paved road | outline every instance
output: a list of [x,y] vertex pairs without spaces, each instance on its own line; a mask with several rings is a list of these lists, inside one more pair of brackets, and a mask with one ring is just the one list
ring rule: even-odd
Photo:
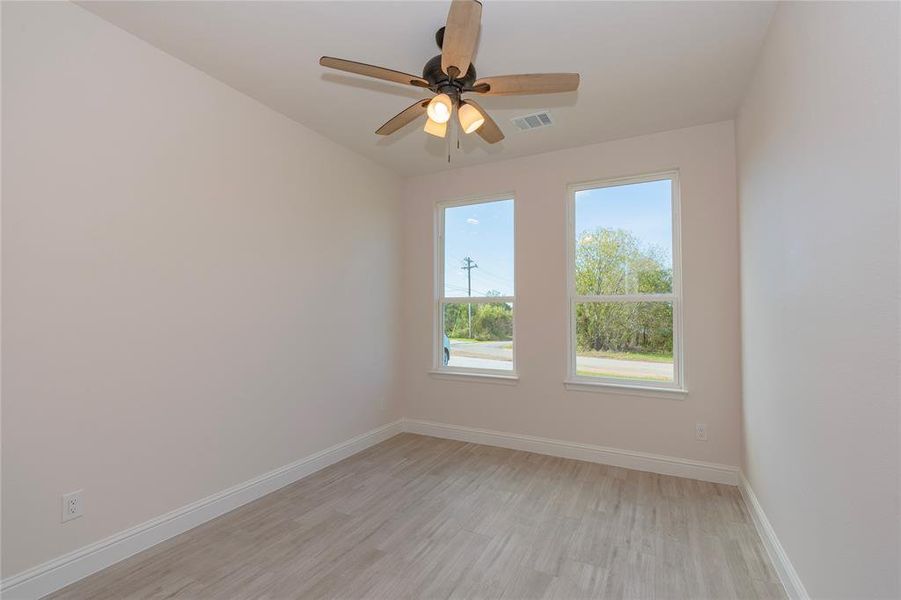
[[[449,366],[489,369],[509,369],[512,361],[512,350],[509,342],[479,342],[451,341],[451,358]],[[673,375],[673,365],[668,363],[624,360],[594,357],[577,357],[577,370],[599,375],[627,377],[672,379]]]

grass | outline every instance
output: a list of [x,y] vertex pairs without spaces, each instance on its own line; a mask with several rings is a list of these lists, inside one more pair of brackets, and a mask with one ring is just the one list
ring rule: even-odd
[[662,382],[671,382],[672,379],[664,376],[642,375],[624,375],[620,373],[602,372],[578,370],[577,373],[578,376],[593,377],[605,377],[618,379],[631,380],[655,381]]
[[578,350],[577,356],[600,358],[605,358],[621,360],[650,362],[661,363],[673,363],[673,357],[671,353],[651,353],[629,352],[599,351],[589,350],[591,351],[584,351]]
[[[451,342],[477,343],[485,343],[494,342],[497,340],[479,340],[474,338],[456,337],[448,337]],[[501,346],[501,348],[512,349],[512,342],[507,342]]]
[[[604,358],[628,361],[636,361],[669,364],[673,364],[673,355],[669,353],[618,352],[612,351],[600,351],[591,350],[587,351],[578,351],[577,355],[581,357]],[[486,341],[472,338],[458,337],[450,338],[450,342],[474,343],[472,344],[485,343]],[[512,341],[501,344],[500,348],[511,350],[513,346]]]

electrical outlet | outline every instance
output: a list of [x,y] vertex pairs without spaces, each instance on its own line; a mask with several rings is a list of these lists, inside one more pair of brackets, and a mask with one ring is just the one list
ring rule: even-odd
[[81,496],[82,490],[68,493],[62,496],[62,523],[83,516],[83,502]]
[[696,423],[696,439],[699,441],[708,441],[707,432],[707,428],[706,424],[700,423]]

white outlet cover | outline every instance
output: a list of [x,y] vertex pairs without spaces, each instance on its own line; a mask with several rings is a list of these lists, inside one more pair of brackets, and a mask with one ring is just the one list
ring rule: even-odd
[[81,496],[83,490],[79,490],[62,495],[62,522],[64,522],[81,517],[83,514],[83,501]]

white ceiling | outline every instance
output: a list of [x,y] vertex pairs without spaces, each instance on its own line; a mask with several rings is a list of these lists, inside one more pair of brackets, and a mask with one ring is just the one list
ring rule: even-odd
[[[479,99],[508,137],[492,147],[474,135],[464,136],[460,152],[454,151],[450,168],[729,119],[735,115],[775,5],[768,2],[519,2],[484,0],[480,41],[474,62],[480,76],[537,72],[579,72],[583,78],[579,92],[527,97],[483,97]],[[449,168],[444,141],[425,134],[418,122],[385,139],[373,133],[382,123],[424,95],[422,90],[324,69],[317,64],[320,55],[331,55],[421,75],[423,63],[439,52],[433,34],[445,21],[449,2],[287,2],[241,1],[225,2],[97,1],[80,3],[84,8],[324,135],[406,176]],[[548,108],[556,122],[552,127],[519,133],[510,118]]]

